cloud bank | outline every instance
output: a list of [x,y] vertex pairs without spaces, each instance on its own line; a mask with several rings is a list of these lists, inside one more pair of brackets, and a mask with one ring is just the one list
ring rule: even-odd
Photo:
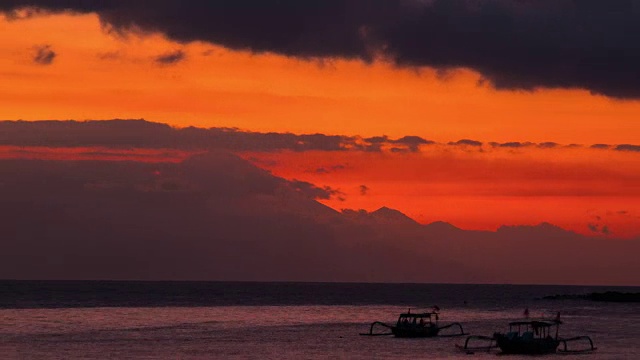
[[381,151],[385,148],[396,148],[414,152],[422,145],[429,145],[435,143],[416,136],[406,136],[396,140],[385,137],[366,139],[356,136],[315,134],[267,133],[252,132],[229,128],[212,128],[208,129],[191,127],[183,128],[174,128],[165,124],[149,122],[142,120],[108,120],[104,121],[0,121],[0,145],[15,146],[78,147],[89,147],[93,146],[119,148],[160,148],[190,150],[224,149],[234,151],[274,151],[278,150],[309,151],[313,150],[328,151],[360,150],[367,151]]
[[560,0],[520,1],[510,0],[469,1],[465,0],[314,0],[301,2],[294,0],[223,0],[212,2],[187,2],[175,0],[105,1],[55,0],[5,0],[0,7],[9,17],[17,18],[16,10],[26,8],[57,12],[97,13],[107,29],[119,32],[137,31],[162,33],[178,42],[206,41],[233,49],[275,53],[302,58],[344,58],[368,61],[383,58],[400,66],[415,67],[429,66],[444,71],[459,68],[469,68],[478,71],[484,79],[498,89],[578,88],[616,98],[640,98],[640,85],[636,80],[640,75],[640,14],[634,1]]
[[[223,149],[231,151],[252,151],[265,152],[288,150],[297,152],[306,151],[336,151],[395,152],[414,153],[427,151],[432,146],[439,146],[470,149],[476,151],[499,149],[515,150],[533,148],[549,150],[582,147],[574,144],[564,145],[553,142],[544,142],[540,143],[515,141],[502,143],[494,142],[484,143],[476,140],[462,139],[454,142],[440,143],[417,136],[409,135],[394,139],[387,136],[364,137],[356,136],[316,134],[266,133],[248,131],[232,128],[175,128],[166,124],[150,122],[143,120],[117,120],[81,121],[59,121],[55,120],[35,121],[0,121],[0,146],[49,147],[98,147],[122,149],[140,148],[197,151],[217,149]],[[593,144],[590,149],[636,153],[640,152],[640,145],[628,144],[611,145],[603,144]],[[319,173],[327,173],[342,169],[345,165],[333,166],[315,169]]]

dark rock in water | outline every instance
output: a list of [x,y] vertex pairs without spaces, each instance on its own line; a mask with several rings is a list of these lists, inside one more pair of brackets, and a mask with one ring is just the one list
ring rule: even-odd
[[593,293],[589,295],[588,299],[595,301],[620,302],[640,302],[640,293],[626,293],[611,291],[601,293]]
[[571,294],[565,294],[546,296],[542,299],[549,300],[586,300],[604,302],[640,302],[640,293],[626,293],[614,291],[609,291],[600,293],[596,292],[588,294],[579,295]]

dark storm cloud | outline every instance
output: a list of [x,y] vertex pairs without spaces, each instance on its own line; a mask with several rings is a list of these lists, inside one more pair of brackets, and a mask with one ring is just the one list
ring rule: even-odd
[[178,51],[171,52],[157,56],[154,60],[159,64],[164,65],[168,65],[175,64],[184,60],[186,57],[185,53],[181,50],[176,50]]
[[590,148],[597,149],[607,149],[611,148],[611,145],[605,144],[594,144],[590,146]]
[[365,185],[360,185],[359,187],[360,195],[365,196],[363,195],[367,195],[370,189],[370,188]]
[[640,14],[637,3],[632,1],[583,1],[561,0],[517,1],[497,0],[477,1],[435,0],[411,13],[405,13],[402,19],[383,31],[382,39],[398,65],[427,65],[445,69],[463,67],[475,69],[496,88],[533,90],[540,87],[557,88],[581,88],[609,96],[624,98],[640,97],[640,87],[636,79],[640,76],[640,46]]
[[598,1],[550,0],[528,1],[502,0],[469,1],[465,0],[224,0],[214,1],[142,0],[136,1],[114,0],[109,1],[55,0],[5,0],[0,5],[0,9],[9,12],[28,6],[54,11],[96,12],[107,28],[121,33],[131,30],[158,31],[179,42],[204,41],[235,49],[275,53],[304,58],[349,58],[370,61],[379,55],[401,66],[429,66],[445,72],[457,68],[470,68],[479,71],[485,80],[498,89],[581,88],[596,93],[619,98],[640,98],[640,3],[627,0]]
[[48,65],[52,64],[57,54],[52,50],[50,45],[41,45],[35,47],[35,53],[33,57],[33,61],[38,64],[43,65]]
[[395,1],[379,0],[370,1],[356,0],[309,0],[305,1],[289,0],[271,0],[267,1],[247,0],[192,1],[166,0],[140,0],[136,1],[120,0],[88,1],[78,0],[7,0],[0,5],[0,9],[11,11],[25,6],[38,7],[53,11],[97,12],[101,21],[113,30],[125,32],[131,29],[140,29],[144,31],[158,31],[179,42],[204,41],[222,45],[233,49],[280,53],[291,56],[310,57],[341,57],[370,59],[371,50],[364,39],[366,35],[364,27],[381,22],[385,16],[400,6]]

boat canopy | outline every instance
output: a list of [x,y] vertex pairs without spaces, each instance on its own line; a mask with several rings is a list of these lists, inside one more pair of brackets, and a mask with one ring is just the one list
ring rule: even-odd
[[511,322],[510,321],[509,326],[530,326],[535,328],[556,326],[562,323],[558,320],[532,320],[530,321],[521,321]]
[[428,312],[424,313],[401,313],[400,316],[402,318],[430,318],[437,315],[437,313],[431,312]]

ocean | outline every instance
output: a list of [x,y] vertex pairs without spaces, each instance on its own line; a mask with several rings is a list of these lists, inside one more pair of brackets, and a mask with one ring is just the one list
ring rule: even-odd
[[[605,291],[640,292],[639,288],[577,286],[412,284],[294,283],[207,282],[1,281],[0,286],[0,358],[5,359],[390,359],[493,359],[498,352],[467,354],[460,352],[454,345],[464,343],[464,337],[413,339],[360,336],[374,321],[395,322],[400,312],[428,310],[437,305],[440,309],[440,325],[459,321],[470,334],[490,335],[497,331],[506,331],[508,321],[522,319],[524,309],[528,308],[531,317],[560,313],[563,323],[559,334],[564,337],[589,335],[599,349],[593,353],[570,356],[579,359],[640,359],[640,304],[591,302],[586,300],[544,300],[543,296],[561,294],[582,294]],[[513,359],[531,357],[508,356]]]

